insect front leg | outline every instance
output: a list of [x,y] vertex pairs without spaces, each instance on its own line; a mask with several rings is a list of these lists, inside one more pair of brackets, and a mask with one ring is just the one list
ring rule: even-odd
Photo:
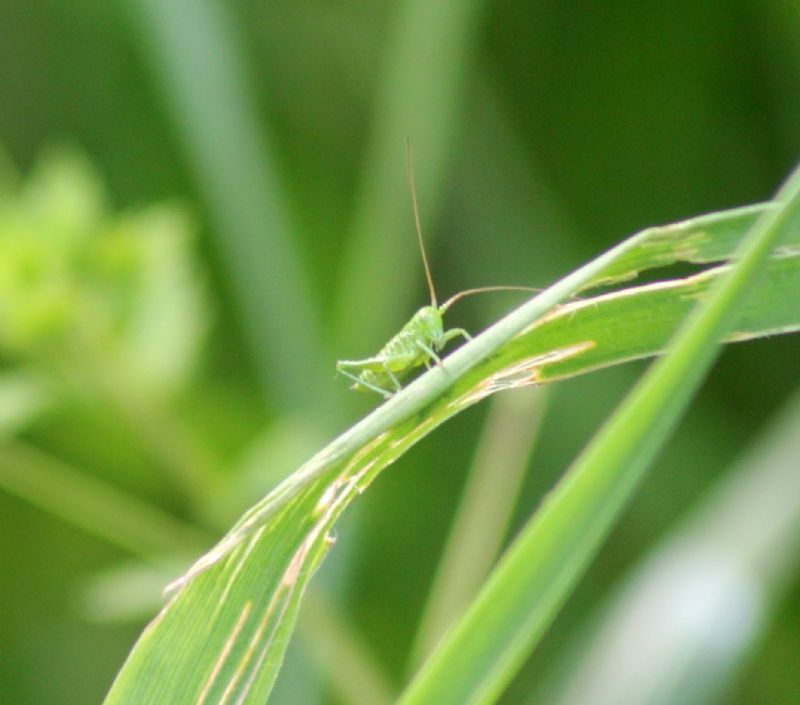
[[447,331],[444,334],[443,340],[446,343],[453,339],[457,337],[462,337],[468,341],[472,340],[472,336],[463,328],[455,328]]
[[435,351],[428,345],[424,341],[417,339],[414,344],[427,355],[429,359],[422,361],[429,370],[430,368],[429,360],[431,358],[435,360],[437,365],[441,365],[441,359]]

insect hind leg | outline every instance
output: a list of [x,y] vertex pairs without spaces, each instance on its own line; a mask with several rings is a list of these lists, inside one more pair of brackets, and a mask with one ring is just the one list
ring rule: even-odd
[[395,387],[395,391],[398,392],[403,388],[393,371],[389,368],[388,364],[384,361],[383,367],[386,374],[391,380]]
[[390,399],[393,394],[390,391],[366,381],[342,368],[342,367],[337,366],[337,371],[339,372],[359,386],[365,387],[381,395],[386,399]]

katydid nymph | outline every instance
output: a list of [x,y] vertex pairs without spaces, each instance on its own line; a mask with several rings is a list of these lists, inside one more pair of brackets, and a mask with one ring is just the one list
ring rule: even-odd
[[419,366],[431,367],[431,359],[439,366],[443,362],[438,354],[448,342],[458,337],[471,340],[470,334],[462,328],[444,329],[443,316],[454,303],[467,296],[490,291],[541,291],[530,287],[512,286],[491,286],[465,290],[456,294],[439,306],[422,237],[419,212],[414,181],[412,157],[410,145],[407,141],[406,146],[407,170],[418,242],[431,300],[430,304],[419,309],[398,333],[388,341],[376,355],[360,360],[341,360],[336,363],[336,370],[355,382],[350,388],[357,391],[374,391],[388,399],[402,389],[400,379]]

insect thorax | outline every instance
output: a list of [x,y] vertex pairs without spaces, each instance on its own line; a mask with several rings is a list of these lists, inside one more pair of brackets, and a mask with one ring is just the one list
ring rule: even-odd
[[424,353],[420,343],[438,350],[443,346],[443,324],[441,314],[437,308],[430,306],[425,306],[418,310],[397,334],[387,342],[377,356],[388,360],[397,359],[419,357],[419,361],[411,365],[422,364]]
[[442,315],[438,308],[431,306],[424,306],[418,310],[404,328],[403,331],[413,334],[433,343],[437,348],[441,346],[443,337],[443,322]]

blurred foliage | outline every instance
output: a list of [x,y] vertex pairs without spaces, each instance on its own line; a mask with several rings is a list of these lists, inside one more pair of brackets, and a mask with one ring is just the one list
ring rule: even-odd
[[[310,377],[291,378],[306,395],[290,416],[260,389],[246,327],[237,298],[237,272],[222,255],[220,226],[179,120],[131,8],[137,1],[0,0],[0,143],[10,154],[0,170],[0,332],[3,370],[0,379],[0,428],[16,440],[164,510],[215,532],[278,477],[371,403],[332,380],[334,359],[368,354],[403,323],[393,314],[426,299],[421,271],[413,271],[413,226],[402,165],[402,138],[411,131],[419,168],[426,169],[426,146],[411,126],[384,138],[396,147],[391,211],[368,234],[401,233],[389,256],[363,262],[378,289],[361,292],[373,324],[341,315],[341,281],[367,281],[365,271],[353,271],[354,212],[364,208],[364,154],[376,125],[375,95],[428,79],[425,65],[392,86],[384,86],[386,42],[397,34],[405,2],[227,2],[235,46],[249,72],[243,81],[257,129],[270,136],[270,165],[284,187],[290,238],[311,286],[303,305],[321,322]],[[476,4],[454,104],[419,197],[437,285],[442,294],[485,284],[543,284],[637,228],[767,198],[800,153],[798,11],[794,4],[733,1],[660,5],[622,0],[604,4],[514,1]],[[80,616],[81,579],[118,567],[125,554],[4,492],[0,497],[0,701],[79,704],[100,701],[140,627],[90,623]],[[686,421],[603,552],[504,701],[538,703],[543,677],[569,664],[568,640],[659,537],[664,536],[703,489],[712,488],[797,383],[797,336],[743,344],[727,350]],[[336,602],[396,685],[404,681],[409,647],[482,423],[482,410],[458,418],[381,479],[339,531],[339,542],[318,577],[335,585]],[[519,501],[516,527],[527,517],[641,369],[634,365],[557,385]],[[800,596],[795,578],[724,703],[791,702],[798,692],[793,668],[800,648]],[[486,298],[454,312],[454,324],[478,330],[506,301]],[[309,672],[289,669],[282,702],[314,702],[299,693]],[[285,327],[264,327],[289,350],[296,340],[289,315]],[[201,455],[202,479],[166,472]],[[43,156],[51,143],[78,144],[102,178],[73,150]],[[280,283],[263,278],[250,284],[267,299]],[[177,198],[190,205],[193,218],[174,205],[147,205]],[[193,40],[187,20],[185,42],[201,54],[207,45]],[[202,94],[209,85],[201,75],[188,89]],[[306,664],[309,656],[299,641],[294,650]]]
[[167,395],[185,382],[195,361],[207,323],[207,307],[191,251],[190,225],[184,212],[173,206],[159,206],[119,215],[112,212],[103,185],[86,158],[72,151],[61,151],[44,157],[19,192],[8,191],[0,196],[0,348],[10,365],[57,373],[69,372],[97,363],[96,356],[121,358],[135,385],[147,385],[152,393]]

